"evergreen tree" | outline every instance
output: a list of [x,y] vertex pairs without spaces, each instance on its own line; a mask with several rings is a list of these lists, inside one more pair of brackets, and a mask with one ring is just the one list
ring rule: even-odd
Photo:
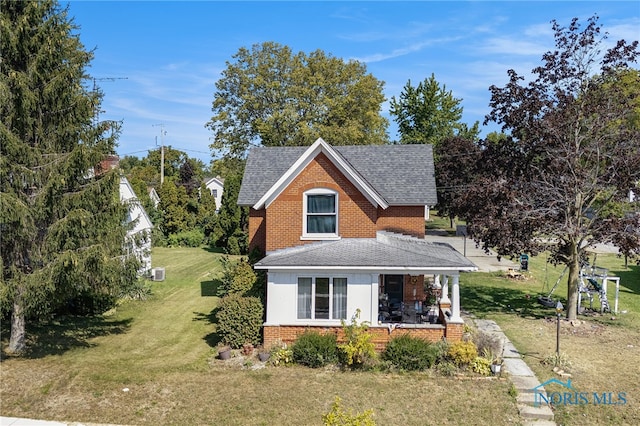
[[238,196],[242,179],[242,172],[226,176],[224,192],[222,196],[221,205],[216,226],[216,235],[220,235],[217,241],[217,245],[226,249],[229,254],[246,254],[248,247],[248,238],[247,234],[248,224],[248,212],[246,207],[241,207],[237,205]]
[[166,237],[189,229],[189,223],[196,221],[189,218],[189,213],[187,209],[189,198],[183,186],[176,186],[173,180],[168,180],[163,184],[158,192],[160,199],[159,209],[162,213],[162,231]]
[[205,237],[211,242],[215,242],[219,236],[216,235],[217,209],[215,198],[203,183],[199,190],[199,200],[196,220],[197,222],[197,226],[203,230]]
[[107,154],[112,154],[119,131],[118,122],[94,122],[95,113],[100,108],[101,92],[86,89],[89,76],[85,72],[93,54],[85,50],[67,13],[55,1],[21,2],[1,0],[0,5],[0,114],[2,118],[0,126],[0,250],[2,258],[2,278],[0,284],[0,300],[4,313],[11,312],[11,332],[8,351],[16,354],[25,351],[26,321],[32,318],[43,318],[55,308],[80,295],[113,296],[136,279],[137,260],[123,257],[123,246],[126,230],[123,224],[128,210],[119,201],[119,177],[116,171],[103,170],[97,167]]

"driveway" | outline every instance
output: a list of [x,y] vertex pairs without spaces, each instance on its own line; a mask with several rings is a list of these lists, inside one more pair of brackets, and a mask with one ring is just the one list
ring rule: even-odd
[[475,264],[481,272],[505,271],[511,268],[515,269],[519,269],[519,263],[510,260],[505,258],[498,260],[496,252],[491,252],[487,255],[481,248],[477,248],[475,243],[472,239],[459,236],[449,236],[445,233],[441,233],[429,231],[425,237],[425,240],[432,242],[447,243]]

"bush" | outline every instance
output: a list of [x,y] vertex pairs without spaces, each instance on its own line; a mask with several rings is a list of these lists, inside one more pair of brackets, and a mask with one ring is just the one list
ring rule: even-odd
[[240,348],[246,343],[251,343],[255,345],[260,342],[260,333],[263,321],[263,306],[259,299],[254,297],[244,297],[238,294],[232,294],[223,298],[220,303],[216,316],[218,322],[217,327],[217,332],[221,337],[222,341],[233,348]]
[[223,275],[221,279],[221,284],[218,288],[218,296],[223,297],[229,294],[249,295],[256,281],[257,277],[251,265],[242,259],[238,262],[233,262],[226,256],[221,258],[221,261],[223,269]]
[[491,373],[491,361],[486,358],[482,357],[476,357],[471,364],[471,368],[473,372],[480,374],[484,376],[489,376]]
[[291,349],[286,346],[288,345],[284,344],[276,345],[270,350],[270,362],[275,366],[284,365],[288,365],[293,363],[293,354]]
[[376,358],[376,354],[374,345],[371,341],[373,336],[368,332],[369,322],[363,322],[358,324],[357,320],[360,315],[360,309],[357,309],[351,321],[351,325],[346,325],[344,320],[341,321],[345,336],[346,342],[338,346],[339,350],[339,355],[343,364],[352,367],[361,367],[373,362]]
[[436,365],[436,370],[440,375],[448,377],[453,376],[458,372],[458,369],[454,363],[448,361],[444,361]]
[[336,336],[333,334],[322,334],[312,331],[307,331],[299,336],[292,346],[292,353],[294,362],[314,368],[320,367],[337,362],[337,347]]
[[322,416],[323,426],[375,426],[375,423],[373,419],[373,410],[370,409],[360,413],[353,414],[347,413],[342,409],[341,402],[341,398],[336,397],[330,412]]
[[394,338],[388,343],[382,355],[382,359],[388,361],[395,367],[401,370],[409,371],[416,370],[423,370],[431,367],[434,363],[436,359],[436,348],[428,341],[405,334],[401,336]]
[[433,344],[434,351],[436,355],[435,363],[437,364],[441,363],[448,362],[448,358],[449,345],[446,340],[441,340]]
[[452,362],[459,367],[467,366],[467,365],[471,364],[478,355],[477,349],[474,343],[470,341],[461,341],[453,343],[449,346],[448,355]]
[[205,240],[205,236],[203,232],[199,229],[193,229],[193,230],[178,232],[180,233],[170,234],[168,238],[168,245],[172,247],[199,247],[203,244]]

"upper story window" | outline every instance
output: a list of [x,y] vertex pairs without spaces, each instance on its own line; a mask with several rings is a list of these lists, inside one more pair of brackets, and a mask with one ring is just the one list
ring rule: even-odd
[[313,189],[304,193],[303,208],[304,215],[303,222],[303,237],[320,239],[329,238],[338,238],[338,196],[337,192],[327,189]]

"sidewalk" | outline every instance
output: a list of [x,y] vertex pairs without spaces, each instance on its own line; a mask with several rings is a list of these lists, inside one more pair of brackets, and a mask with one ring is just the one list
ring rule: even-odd
[[465,320],[469,320],[473,321],[478,329],[486,333],[497,337],[503,344],[502,354],[503,362],[503,371],[507,373],[517,392],[516,400],[519,413],[523,420],[525,426],[555,426],[554,415],[549,406],[545,405],[535,406],[535,393],[534,388],[541,392],[545,392],[544,388],[529,367],[523,360],[519,352],[502,331],[494,320],[479,319],[467,314]]

